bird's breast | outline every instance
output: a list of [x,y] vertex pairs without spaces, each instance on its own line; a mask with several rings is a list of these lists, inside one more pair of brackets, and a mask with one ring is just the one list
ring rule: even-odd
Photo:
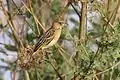
[[58,40],[61,34],[61,29],[57,29],[59,30],[55,30],[54,35],[54,37],[52,41],[46,46],[43,48],[47,48],[53,46]]

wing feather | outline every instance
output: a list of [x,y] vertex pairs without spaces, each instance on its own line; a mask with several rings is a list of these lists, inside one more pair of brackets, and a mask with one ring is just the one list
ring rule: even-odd
[[53,33],[54,35],[54,30],[50,28],[50,29],[47,30],[44,35],[41,36],[35,46],[34,51],[34,52],[38,50],[38,49],[43,47],[44,46],[48,45],[53,39],[54,38]]

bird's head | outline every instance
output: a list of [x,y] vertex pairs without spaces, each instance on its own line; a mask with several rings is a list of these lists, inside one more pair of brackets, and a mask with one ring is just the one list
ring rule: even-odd
[[54,21],[52,27],[55,29],[62,29],[63,25],[64,25],[64,21],[56,21],[55,23]]

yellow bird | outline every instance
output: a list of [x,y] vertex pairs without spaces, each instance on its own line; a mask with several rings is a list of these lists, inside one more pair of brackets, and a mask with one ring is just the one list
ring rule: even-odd
[[58,40],[61,34],[61,32],[63,25],[63,21],[59,22],[55,21],[56,22],[53,22],[52,26],[40,37],[34,48],[34,52],[35,52],[39,49],[43,49],[53,46]]

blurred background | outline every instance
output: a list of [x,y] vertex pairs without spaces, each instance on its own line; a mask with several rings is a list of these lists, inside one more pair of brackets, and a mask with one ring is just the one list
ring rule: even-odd
[[[119,80],[120,78],[120,37],[120,0],[0,0],[0,5],[1,3],[0,10],[0,80],[78,80],[82,79],[91,80]],[[44,51],[46,52],[45,58],[46,62],[45,62],[38,68],[33,68],[26,70],[16,66],[17,64],[16,62],[18,58],[18,54],[20,49],[14,34],[14,30],[12,30],[11,25],[14,25],[14,29],[16,30],[17,34],[17,38],[20,39],[25,46],[34,46],[38,39],[44,32],[43,28],[47,30],[52,24],[52,23],[59,13],[69,1],[72,4],[68,8],[65,18],[66,18],[65,22],[65,26],[63,27],[61,36],[58,42],[59,47],[54,46]],[[80,42],[81,36],[84,38],[84,43]],[[81,18],[84,14],[83,9],[85,13],[84,19]],[[82,22],[83,24],[83,29],[81,30]],[[84,35],[81,35],[82,31]],[[9,15],[6,15],[6,11],[7,13]]]

